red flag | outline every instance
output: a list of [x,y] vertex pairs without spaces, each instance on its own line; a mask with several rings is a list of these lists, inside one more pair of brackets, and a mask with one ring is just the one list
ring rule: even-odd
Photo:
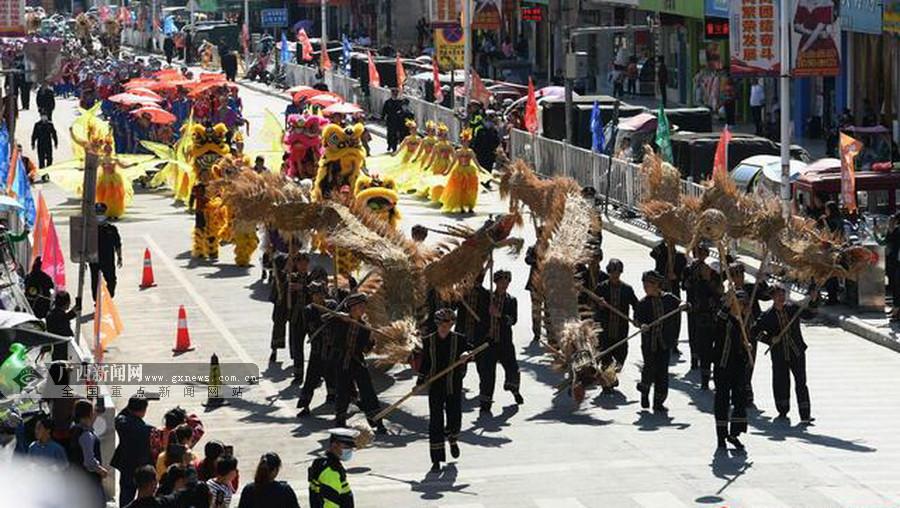
[[406,75],[399,53],[396,57],[396,67],[397,83],[397,87],[402,91],[406,81]]
[[433,59],[432,62],[433,83],[434,103],[443,103],[443,93],[441,87],[441,83],[439,75],[439,68],[438,64],[437,59]]
[[313,48],[308,36],[305,31],[302,27],[297,34],[297,41],[301,44],[302,54],[302,60],[307,61],[312,60],[312,56]]
[[840,133],[841,184],[841,200],[850,213],[857,209],[855,182],[855,157],[860,152],[863,147],[862,143],[854,138],[845,134]]
[[324,41],[321,41],[321,63],[320,65],[323,70],[332,70],[332,64],[326,47]]
[[713,178],[714,180],[720,177],[727,177],[728,173],[728,145],[732,139],[732,135],[727,125],[726,125],[721,134],[718,142],[714,158],[713,171]]
[[488,105],[492,94],[485,86],[477,72],[472,68],[471,85],[472,86],[471,95],[472,100],[480,102],[484,105]]
[[380,87],[380,77],[376,67],[374,61],[371,51],[368,51],[368,70],[369,86]]
[[43,246],[43,250],[42,267],[44,272],[51,276],[58,290],[64,289],[66,285],[65,264],[65,258],[63,254],[52,217],[47,218],[49,222],[46,240]]
[[32,240],[32,265],[35,258],[43,255],[44,247],[48,238],[48,230],[50,223],[50,217],[49,210],[41,192],[39,191],[37,211]]
[[533,134],[538,130],[537,106],[534,84],[530,76],[529,78],[527,102],[526,101],[524,122],[526,129]]

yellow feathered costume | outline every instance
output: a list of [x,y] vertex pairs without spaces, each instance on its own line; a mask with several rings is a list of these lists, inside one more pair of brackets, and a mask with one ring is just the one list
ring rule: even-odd
[[479,171],[485,171],[479,167],[474,153],[469,146],[472,135],[471,130],[467,129],[460,135],[462,146],[456,150],[455,161],[445,186],[439,193],[443,212],[473,212],[476,204],[479,191]]

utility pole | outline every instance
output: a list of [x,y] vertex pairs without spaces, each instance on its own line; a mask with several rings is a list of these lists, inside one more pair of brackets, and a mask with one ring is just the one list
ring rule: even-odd
[[[468,112],[468,106],[471,100],[472,80],[473,51],[472,38],[472,8],[471,4],[472,0],[463,0],[463,33],[464,41],[465,95],[463,103],[464,110]],[[455,94],[455,90],[451,90],[451,94]]]
[[244,0],[243,4],[244,16],[244,23],[246,31],[246,44],[244,50],[244,59],[247,65],[249,65],[250,55],[250,45],[249,4],[249,0]]
[[789,220],[792,213],[791,200],[790,169],[790,146],[791,142],[790,121],[790,74],[791,70],[790,53],[790,2],[784,0],[780,2],[780,89],[780,134],[781,144],[780,148],[781,164],[781,186],[782,212],[785,220]]

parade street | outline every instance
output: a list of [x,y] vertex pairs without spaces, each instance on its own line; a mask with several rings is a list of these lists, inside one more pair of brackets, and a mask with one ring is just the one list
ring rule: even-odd
[[[733,507],[884,507],[900,505],[900,443],[896,432],[900,411],[900,393],[897,389],[900,355],[841,330],[813,322],[804,325],[813,426],[800,427],[794,399],[789,422],[774,422],[770,359],[761,345],[754,377],[757,410],[750,410],[745,453],[716,451],[712,391],[700,391],[699,373],[689,373],[687,334],[682,331],[680,348],[685,354],[672,367],[667,415],[641,409],[636,388],[642,358],[635,338],[616,394],[603,396],[596,387],[577,408],[568,393],[555,394],[563,375],[553,371],[540,345],[531,343],[530,300],[523,288],[529,271],[521,254],[516,258],[497,250],[494,267],[512,271],[511,293],[519,300],[514,340],[521,369],[524,404],[516,407],[510,394],[498,389],[493,416],[479,417],[477,398],[478,379],[473,365],[466,375],[460,459],[451,460],[441,473],[429,473],[427,396],[414,397],[385,419],[390,434],[376,437],[373,446],[358,451],[347,467],[357,507],[504,507],[531,508],[724,506]],[[258,456],[276,450],[284,462],[279,478],[296,488],[301,506],[307,506],[307,466],[322,452],[333,417],[331,405],[324,405],[324,390],[317,391],[311,418],[297,419],[295,406],[299,387],[291,383],[290,362],[284,349],[275,363],[268,363],[272,308],[268,285],[262,280],[257,251],[250,269],[235,267],[231,245],[223,249],[216,264],[190,259],[192,215],[174,204],[169,192],[137,190],[127,216],[116,224],[122,237],[124,262],[115,299],[125,325],[124,333],[106,352],[106,362],[195,362],[202,376],[213,353],[224,363],[258,363],[263,380],[221,409],[205,409],[205,386],[198,385],[192,398],[180,387],[142,387],[149,392],[160,392],[161,400],[151,402],[145,421],[158,426],[165,411],[177,405],[201,416],[208,437],[234,445],[242,483],[251,481]],[[641,273],[654,267],[646,247],[606,233],[603,240],[604,262],[616,257],[624,262],[624,278],[642,298]],[[280,116],[287,102],[242,86],[240,91],[250,128],[247,152],[269,145],[261,131],[266,108]],[[65,216],[77,213],[81,203],[51,183],[38,184],[54,214],[64,250],[68,252],[69,236]],[[400,208],[404,233],[417,223],[436,229],[456,220],[421,201],[403,198]],[[415,375],[407,366],[396,366],[390,375],[373,375],[382,406],[395,401],[413,388]],[[53,119],[61,136],[55,160],[70,158],[67,129],[76,114],[74,100],[60,100]],[[464,220],[473,229],[507,207],[495,190],[481,193],[475,215]],[[185,306],[193,350],[176,356],[173,352],[179,305]],[[144,249],[151,252],[157,287],[139,290]],[[17,134],[27,140],[38,114],[33,110],[21,113]],[[525,226],[512,232],[533,245],[534,231],[526,215]],[[137,387],[125,387],[115,402],[120,407]],[[68,265],[69,290],[75,287],[77,266]],[[385,146],[381,138],[372,140],[373,153],[381,153]],[[447,239],[430,232],[427,243]],[[90,316],[81,334],[90,336]]]

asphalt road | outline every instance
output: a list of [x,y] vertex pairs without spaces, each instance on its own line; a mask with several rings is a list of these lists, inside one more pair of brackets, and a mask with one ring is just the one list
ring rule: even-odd
[[[555,395],[555,385],[561,380],[539,348],[531,345],[529,298],[523,288],[528,271],[521,255],[517,260],[499,253],[495,264],[513,271],[512,293],[519,298],[519,320],[515,330],[525,404],[517,408],[508,393],[499,391],[493,417],[479,418],[477,407],[477,373],[469,369],[460,456],[439,475],[428,474],[427,398],[415,397],[387,420],[391,433],[355,455],[348,476],[359,507],[438,506],[460,508],[501,507],[531,508],[728,506],[733,507],[885,507],[900,504],[900,442],[895,435],[900,414],[900,355],[838,330],[814,324],[803,325],[808,344],[808,372],[815,426],[800,428],[794,408],[790,424],[775,423],[769,358],[760,354],[755,383],[759,411],[751,412],[746,454],[716,453],[712,393],[698,390],[699,379],[683,360],[672,366],[668,417],[641,411],[634,385],[642,361],[637,348],[633,348],[622,376],[621,393],[610,397],[591,392],[579,408],[565,394]],[[231,247],[224,248],[218,263],[194,262],[189,255],[192,218],[164,192],[138,192],[126,218],[118,224],[124,243],[125,266],[120,272],[116,301],[126,329],[105,355],[109,362],[199,363],[194,369],[202,375],[213,352],[224,362],[258,363],[265,379],[225,407],[209,411],[201,405],[203,387],[195,387],[195,397],[187,396],[183,387],[171,387],[167,397],[151,404],[147,421],[159,425],[164,411],[178,404],[202,417],[208,438],[234,444],[243,483],[250,480],[260,454],[277,450],[285,463],[280,476],[294,487],[306,507],[306,467],[321,451],[331,420],[330,407],[322,405],[324,393],[316,394],[313,417],[298,421],[294,407],[298,388],[290,384],[290,363],[284,350],[277,364],[267,364],[271,308],[258,265],[248,269],[234,267]],[[624,260],[626,280],[638,288],[640,273],[652,265],[645,247],[607,234],[603,245],[606,255]],[[241,91],[251,127],[248,151],[265,146],[259,132],[265,108],[281,112],[284,101],[245,89]],[[76,212],[79,203],[50,183],[39,187],[50,204],[66,251],[69,237],[64,217]],[[413,387],[412,372],[399,367],[387,374],[374,373],[382,404],[396,400]],[[417,223],[435,227],[455,220],[415,201],[403,200],[403,230]],[[173,353],[178,305],[185,305],[194,350],[176,357]],[[62,139],[57,161],[69,157],[68,135],[63,133],[74,114],[73,101],[61,101],[54,118]],[[505,207],[494,192],[480,195],[477,216],[465,220],[474,226]],[[152,252],[157,288],[138,290],[144,248]],[[37,113],[23,111],[18,136],[26,140]],[[533,230],[528,226],[514,233],[533,243]],[[136,387],[125,387],[116,405],[121,406]],[[77,270],[69,264],[68,283],[74,288]],[[383,140],[374,140],[375,153],[383,150]],[[680,348],[687,351],[685,330]]]

